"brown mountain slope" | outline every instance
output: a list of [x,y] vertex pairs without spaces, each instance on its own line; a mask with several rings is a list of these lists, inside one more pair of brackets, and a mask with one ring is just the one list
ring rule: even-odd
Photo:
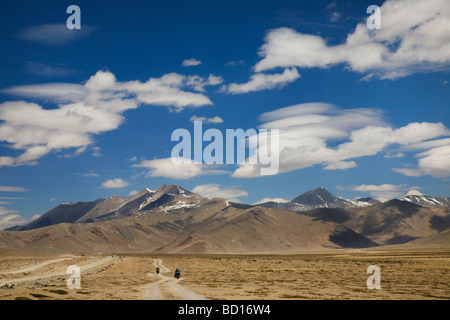
[[385,203],[378,204],[371,207],[358,210],[349,213],[349,219],[342,224],[380,244],[395,244],[404,243],[416,239],[429,236],[436,233],[447,229],[450,225],[450,208],[428,208],[416,205],[405,201],[396,200],[392,200]]
[[410,242],[411,245],[419,247],[423,246],[424,247],[450,247],[450,229],[419,239]]
[[200,204],[207,199],[180,187],[176,185],[162,185],[153,191],[146,188],[137,194],[131,197],[112,196],[106,199],[98,199],[94,201],[61,204],[50,210],[37,219],[30,222],[23,226],[14,228],[21,231],[34,229],[61,223],[91,222],[115,219],[131,215],[143,210],[150,210],[157,207],[170,209],[184,207],[192,207]]
[[392,200],[385,203],[377,204],[367,208],[353,209],[331,208],[320,208],[302,212],[303,214],[322,221],[334,222],[353,230],[358,233],[367,237],[380,245],[405,243],[412,240],[428,236],[447,229],[450,227],[450,208],[434,208],[424,207],[409,202],[397,200]]
[[132,197],[112,197],[91,202],[82,202],[57,206],[19,231],[0,231],[0,250],[27,250],[35,252],[59,253],[104,252],[169,252],[216,253],[296,252],[309,249],[334,248],[360,248],[378,245],[400,244],[416,239],[426,237],[448,229],[450,225],[450,208],[427,208],[406,201],[394,200],[364,208],[321,208],[299,212],[278,208],[271,208],[234,203],[223,199],[208,199],[175,185],[163,185],[153,191],[146,189]]
[[344,227],[332,222],[318,221],[305,215],[286,210],[255,207],[247,209],[237,215],[234,207],[224,209],[215,219],[221,219],[220,223],[204,225],[188,236],[179,237],[171,244],[163,249],[178,252],[233,252],[238,253],[295,251],[308,249],[354,247],[363,247],[376,245],[366,238]]
[[0,243],[6,248],[12,248],[44,253],[119,252],[178,252],[201,253],[230,253],[298,251],[307,248],[317,248],[365,247],[375,244],[368,239],[349,229],[332,222],[322,221],[294,212],[280,209],[262,208],[236,204],[220,199],[214,199],[203,202],[202,206],[170,209],[164,207],[113,220],[89,223],[59,224],[26,231],[0,231]]

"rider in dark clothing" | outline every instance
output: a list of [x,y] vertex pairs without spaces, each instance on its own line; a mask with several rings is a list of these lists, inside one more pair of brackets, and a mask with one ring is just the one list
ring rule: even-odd
[[174,274],[174,277],[178,279],[179,278],[181,273],[178,268],[177,268]]

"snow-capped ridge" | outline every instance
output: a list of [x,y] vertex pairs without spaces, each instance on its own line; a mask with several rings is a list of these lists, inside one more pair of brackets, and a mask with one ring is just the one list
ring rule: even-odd
[[401,200],[427,207],[438,208],[446,207],[450,206],[450,197],[436,197],[424,195],[408,195],[400,199]]
[[272,208],[282,208],[298,212],[321,208],[362,208],[371,206],[372,204],[366,202],[339,197],[336,196],[323,187],[318,187],[318,188],[308,191],[288,202],[283,203],[277,202],[269,202],[257,204],[260,206]]

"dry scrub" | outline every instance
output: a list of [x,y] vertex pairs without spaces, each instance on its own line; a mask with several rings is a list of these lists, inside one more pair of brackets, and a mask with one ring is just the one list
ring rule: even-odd
[[[101,256],[41,257],[2,257],[0,261],[0,287],[5,284],[15,287],[0,289],[0,299],[144,299],[150,295],[145,291],[156,286],[151,284],[158,281],[159,277],[147,275],[155,272],[154,259],[161,259],[163,264],[171,271],[164,274],[169,277],[176,268],[180,268],[183,277],[179,283],[184,289],[211,299],[450,299],[450,252],[446,250],[438,251],[421,252],[413,251],[409,252],[341,251],[328,254],[268,255],[125,255],[115,255],[109,260],[100,260],[106,258]],[[92,267],[82,272],[81,289],[67,290],[65,270],[70,264],[87,265]],[[373,264],[381,267],[381,290],[367,290],[366,281],[369,275],[366,271],[367,267]],[[30,270],[17,273],[6,273],[22,269]],[[39,264],[39,268],[33,270],[32,266]],[[56,260],[50,264],[44,264],[50,260]],[[102,262],[96,266],[95,261]]]

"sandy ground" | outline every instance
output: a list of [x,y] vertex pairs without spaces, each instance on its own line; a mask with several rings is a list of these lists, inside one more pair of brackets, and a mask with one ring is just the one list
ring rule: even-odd
[[153,265],[156,272],[156,267],[160,267],[160,273],[152,272],[147,273],[148,276],[154,278],[155,276],[158,280],[152,282],[146,286],[144,286],[143,294],[143,298],[149,300],[177,299],[182,300],[206,300],[206,297],[196,293],[192,292],[181,285],[180,284],[184,278],[176,279],[173,276],[173,272],[163,264],[162,259],[153,259]]
[[[51,300],[62,299],[109,299],[143,299],[150,300],[173,299],[193,300],[200,299],[259,299],[414,299],[450,299],[450,250],[441,250],[422,252],[413,251],[405,252],[348,250],[325,253],[315,253],[288,255],[153,255],[149,254],[105,255],[27,256],[0,256],[0,300],[35,299]],[[366,272],[368,265],[378,265],[381,271],[381,290],[368,289],[366,284],[367,278],[371,275]],[[78,265],[81,270],[81,289],[68,289],[66,269],[71,265]],[[177,267],[181,270],[181,279],[175,280],[172,274]],[[160,274],[155,274],[156,265],[161,268]]]

